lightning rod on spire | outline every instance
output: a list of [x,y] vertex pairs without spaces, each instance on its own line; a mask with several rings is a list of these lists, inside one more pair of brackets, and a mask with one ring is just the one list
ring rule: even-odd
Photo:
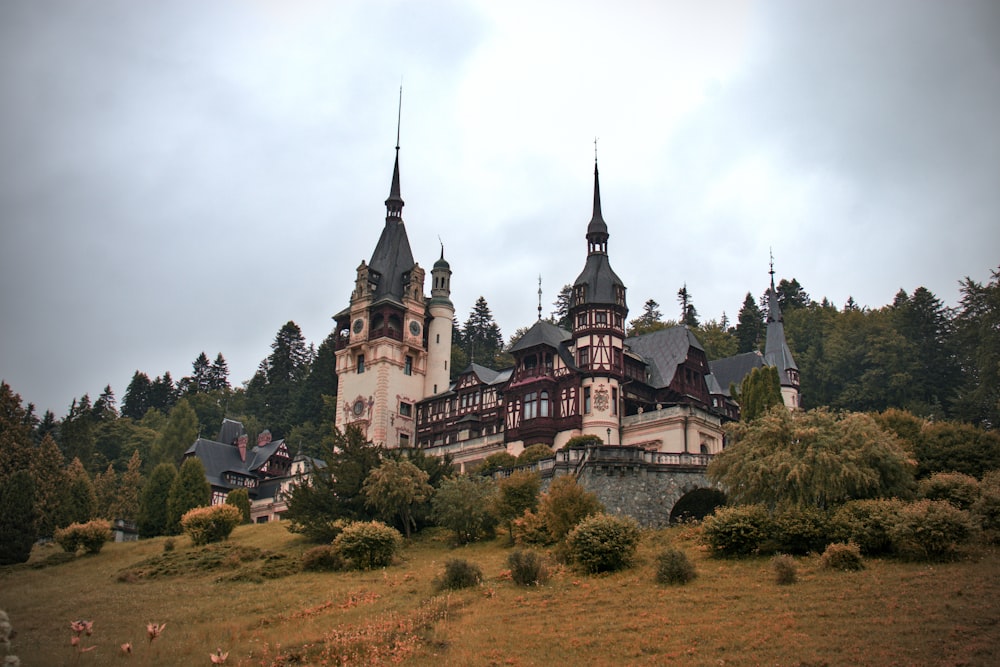
[[538,320],[542,320],[542,278],[539,273],[538,282]]
[[398,153],[400,146],[400,138],[401,116],[401,108],[402,86],[402,77],[401,80],[401,84],[399,90],[398,116],[397,119],[397,139],[395,148]]

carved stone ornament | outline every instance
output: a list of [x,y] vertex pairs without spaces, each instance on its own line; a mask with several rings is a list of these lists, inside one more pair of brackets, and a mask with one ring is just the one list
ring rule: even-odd
[[602,412],[608,410],[610,403],[610,397],[608,389],[603,384],[595,390],[594,403],[595,409]]

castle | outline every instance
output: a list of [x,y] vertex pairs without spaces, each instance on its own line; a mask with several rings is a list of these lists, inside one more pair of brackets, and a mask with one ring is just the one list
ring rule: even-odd
[[493,452],[506,451],[514,455],[539,442],[560,450],[573,436],[593,435],[606,446],[630,448],[653,455],[682,456],[693,465],[703,465],[724,446],[723,422],[738,418],[738,407],[728,390],[753,368],[768,365],[778,368],[784,402],[790,409],[799,406],[799,374],[785,339],[772,268],[768,300],[767,338],[764,355],[752,352],[710,363],[694,333],[682,325],[628,338],[626,286],[610,265],[609,229],[602,212],[597,161],[594,168],[593,214],[585,233],[587,252],[583,268],[573,284],[569,311],[570,331],[539,319],[510,350],[515,365],[498,371],[474,363],[454,375],[450,363],[455,308],[450,299],[452,270],[443,252],[432,268],[430,297],[424,294],[425,271],[413,258],[403,220],[398,144],[383,228],[370,261],[359,264],[349,306],[336,314],[336,370],[339,382],[336,427],[358,426],[369,440],[389,448],[418,447],[433,455],[450,454],[461,470],[470,470]]

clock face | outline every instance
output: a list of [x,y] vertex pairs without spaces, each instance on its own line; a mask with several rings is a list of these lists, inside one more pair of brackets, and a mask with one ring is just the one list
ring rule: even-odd
[[355,416],[359,416],[363,413],[365,408],[365,404],[363,400],[359,399],[354,402],[352,410]]
[[353,324],[353,330],[356,334],[362,331],[364,327],[364,323],[362,319],[356,319]]
[[421,331],[421,327],[419,323],[415,321],[411,321],[409,327],[411,334],[415,336],[420,335]]

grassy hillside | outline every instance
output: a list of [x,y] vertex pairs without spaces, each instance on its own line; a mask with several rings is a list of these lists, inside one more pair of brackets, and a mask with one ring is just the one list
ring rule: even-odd
[[[18,633],[11,650],[27,665],[211,665],[209,654],[219,648],[230,654],[226,665],[360,664],[465,665],[993,665],[1000,654],[1000,551],[974,548],[959,562],[934,564],[868,561],[865,571],[850,573],[821,570],[818,557],[798,559],[799,582],[787,587],[775,584],[768,558],[730,561],[707,558],[688,527],[646,534],[634,569],[608,576],[584,576],[556,565],[547,585],[522,589],[503,576],[508,551],[501,541],[452,549],[444,533],[428,533],[410,541],[399,564],[381,571],[320,574],[297,572],[297,557],[309,546],[277,524],[240,527],[226,545],[193,550],[187,537],[176,538],[176,550],[164,554],[165,538],[107,546],[100,554],[39,568],[26,565],[0,569],[0,602]],[[655,584],[655,555],[668,543],[684,549],[696,564],[700,576],[685,587],[668,587]],[[433,583],[448,558],[461,558],[480,565],[487,580],[479,589],[435,594]],[[97,649],[77,656],[70,644],[71,620],[94,620],[93,635],[82,642]],[[166,623],[163,635],[150,644],[146,639],[146,622]],[[31,560],[36,564],[57,551],[56,546],[37,549]],[[119,656],[121,643],[132,641],[132,656]]]

